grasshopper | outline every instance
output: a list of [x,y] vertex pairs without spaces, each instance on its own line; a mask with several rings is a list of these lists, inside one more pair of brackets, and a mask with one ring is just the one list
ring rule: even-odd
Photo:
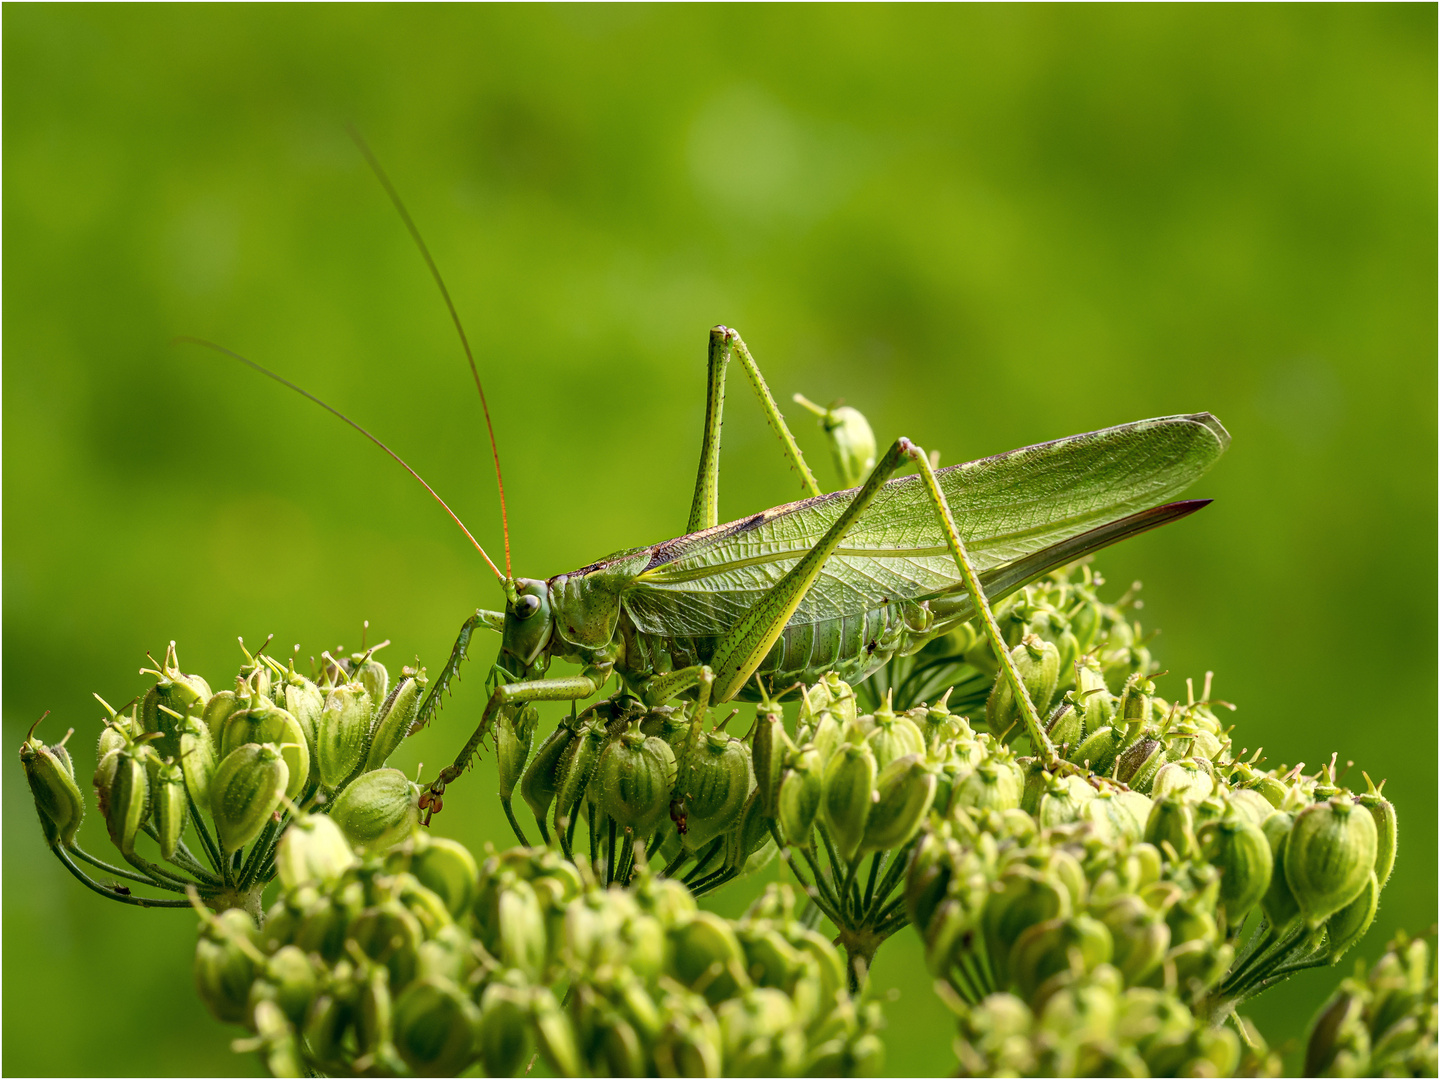
[[[439,496],[385,444],[323,402],[255,363],[208,342],[335,412],[411,472],[465,532],[498,579],[504,594],[504,610],[478,609],[464,622],[448,659],[420,707],[416,729],[432,720],[482,626],[500,633],[500,647],[487,684],[493,687],[473,735],[421,796],[427,822],[497,723],[534,701],[579,701],[596,696],[611,680],[649,707],[690,698],[696,719],[712,704],[764,698],[777,687],[811,683],[830,670],[853,684],[977,616],[1020,705],[1030,745],[1052,768],[1060,764],[991,613],[991,605],[1056,567],[1200,509],[1210,500],[1170,501],[1208,469],[1229,444],[1226,429],[1209,413],[1167,416],[1076,435],[937,470],[918,444],[897,437],[858,488],[822,494],[750,352],[736,330],[718,325],[709,334],[707,400],[696,483],[685,533],[670,540],[622,551],[545,580],[513,575],[498,450],[490,430],[504,525],[506,569],[503,573]],[[809,497],[724,524],[718,522],[719,459],[726,378],[731,360],[739,360]],[[465,350],[490,429],[488,405],[472,351],[441,275],[397,192],[359,136],[357,143],[399,212],[437,282]],[[580,667],[577,674],[548,675],[556,658]],[[895,477],[909,463],[918,474]]]

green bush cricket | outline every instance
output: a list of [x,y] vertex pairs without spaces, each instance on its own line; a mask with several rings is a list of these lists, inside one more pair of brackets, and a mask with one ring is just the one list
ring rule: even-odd
[[[417,729],[434,717],[480,626],[500,632],[501,646],[489,677],[493,687],[472,737],[421,797],[428,818],[443,807],[443,795],[502,718],[510,722],[528,702],[585,700],[598,694],[612,680],[651,707],[682,698],[695,699],[697,718],[708,705],[760,698],[796,683],[809,684],[831,669],[855,683],[978,615],[1020,705],[1030,745],[1051,765],[1059,764],[991,612],[991,604],[1045,573],[1118,541],[1195,512],[1209,500],[1170,501],[1211,466],[1229,443],[1227,430],[1209,413],[1168,416],[1082,434],[936,470],[920,446],[897,437],[859,487],[823,495],[745,343],[732,328],[710,330],[707,405],[694,495],[685,534],[661,543],[629,549],[544,581],[513,575],[507,529],[504,573],[437,494],[384,443],[332,408],[414,475],[464,530],[503,586],[504,610],[478,609],[465,621],[448,659],[419,710]],[[726,376],[731,359],[739,360],[809,497],[725,524],[718,523],[719,456]],[[488,406],[472,351],[441,275],[398,194],[359,136],[355,139],[406,224],[441,292],[459,334],[484,407],[505,521],[504,489]],[[323,404],[278,375],[210,342],[197,342],[235,357]],[[579,674],[548,676],[557,657],[580,667]],[[919,475],[894,476],[912,462]],[[509,797],[501,796],[513,825]]]

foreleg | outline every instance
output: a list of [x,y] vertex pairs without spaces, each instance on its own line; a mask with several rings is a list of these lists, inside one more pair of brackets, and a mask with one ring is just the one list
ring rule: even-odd
[[452,681],[458,677],[459,666],[468,656],[468,649],[473,632],[482,625],[498,631],[503,628],[504,613],[478,609],[462,626],[449,658],[432,684],[418,711],[412,730],[418,730],[428,724],[440,708],[442,694],[450,688]]

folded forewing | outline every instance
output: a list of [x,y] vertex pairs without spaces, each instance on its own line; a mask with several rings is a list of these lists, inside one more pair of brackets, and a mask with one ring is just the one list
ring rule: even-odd
[[[975,566],[980,573],[1008,564],[1101,525],[1170,500],[1207,470],[1228,444],[1228,434],[1216,418],[1204,413],[1141,421],[1024,448],[939,470],[938,478]],[[712,635],[724,633],[822,537],[856,493],[851,490],[798,502],[658,545],[651,563],[624,592],[623,602],[639,630],[668,635]],[[939,519],[918,475],[889,481],[850,531],[792,617],[791,623],[812,623],[863,611],[899,599],[920,599],[955,587],[961,579],[944,541]]]

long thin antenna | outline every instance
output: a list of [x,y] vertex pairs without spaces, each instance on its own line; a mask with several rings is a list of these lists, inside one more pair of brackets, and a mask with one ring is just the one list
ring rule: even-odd
[[494,461],[501,507],[507,580],[511,578],[511,554],[505,493],[496,440],[488,404],[471,347],[455,306],[438,268],[421,235],[397,191],[359,131],[352,125],[347,125],[348,132],[384,188],[417,246],[440,290],[464,349],[481,402]]
[[465,534],[497,577],[503,583],[507,580],[465,525],[448,505],[419,474],[381,440],[347,416],[314,395],[276,373],[228,348],[204,339],[188,336],[174,338],[173,343],[190,343],[204,347],[237,360],[289,388],[330,412],[370,440],[405,469],[417,481],[427,490]]

